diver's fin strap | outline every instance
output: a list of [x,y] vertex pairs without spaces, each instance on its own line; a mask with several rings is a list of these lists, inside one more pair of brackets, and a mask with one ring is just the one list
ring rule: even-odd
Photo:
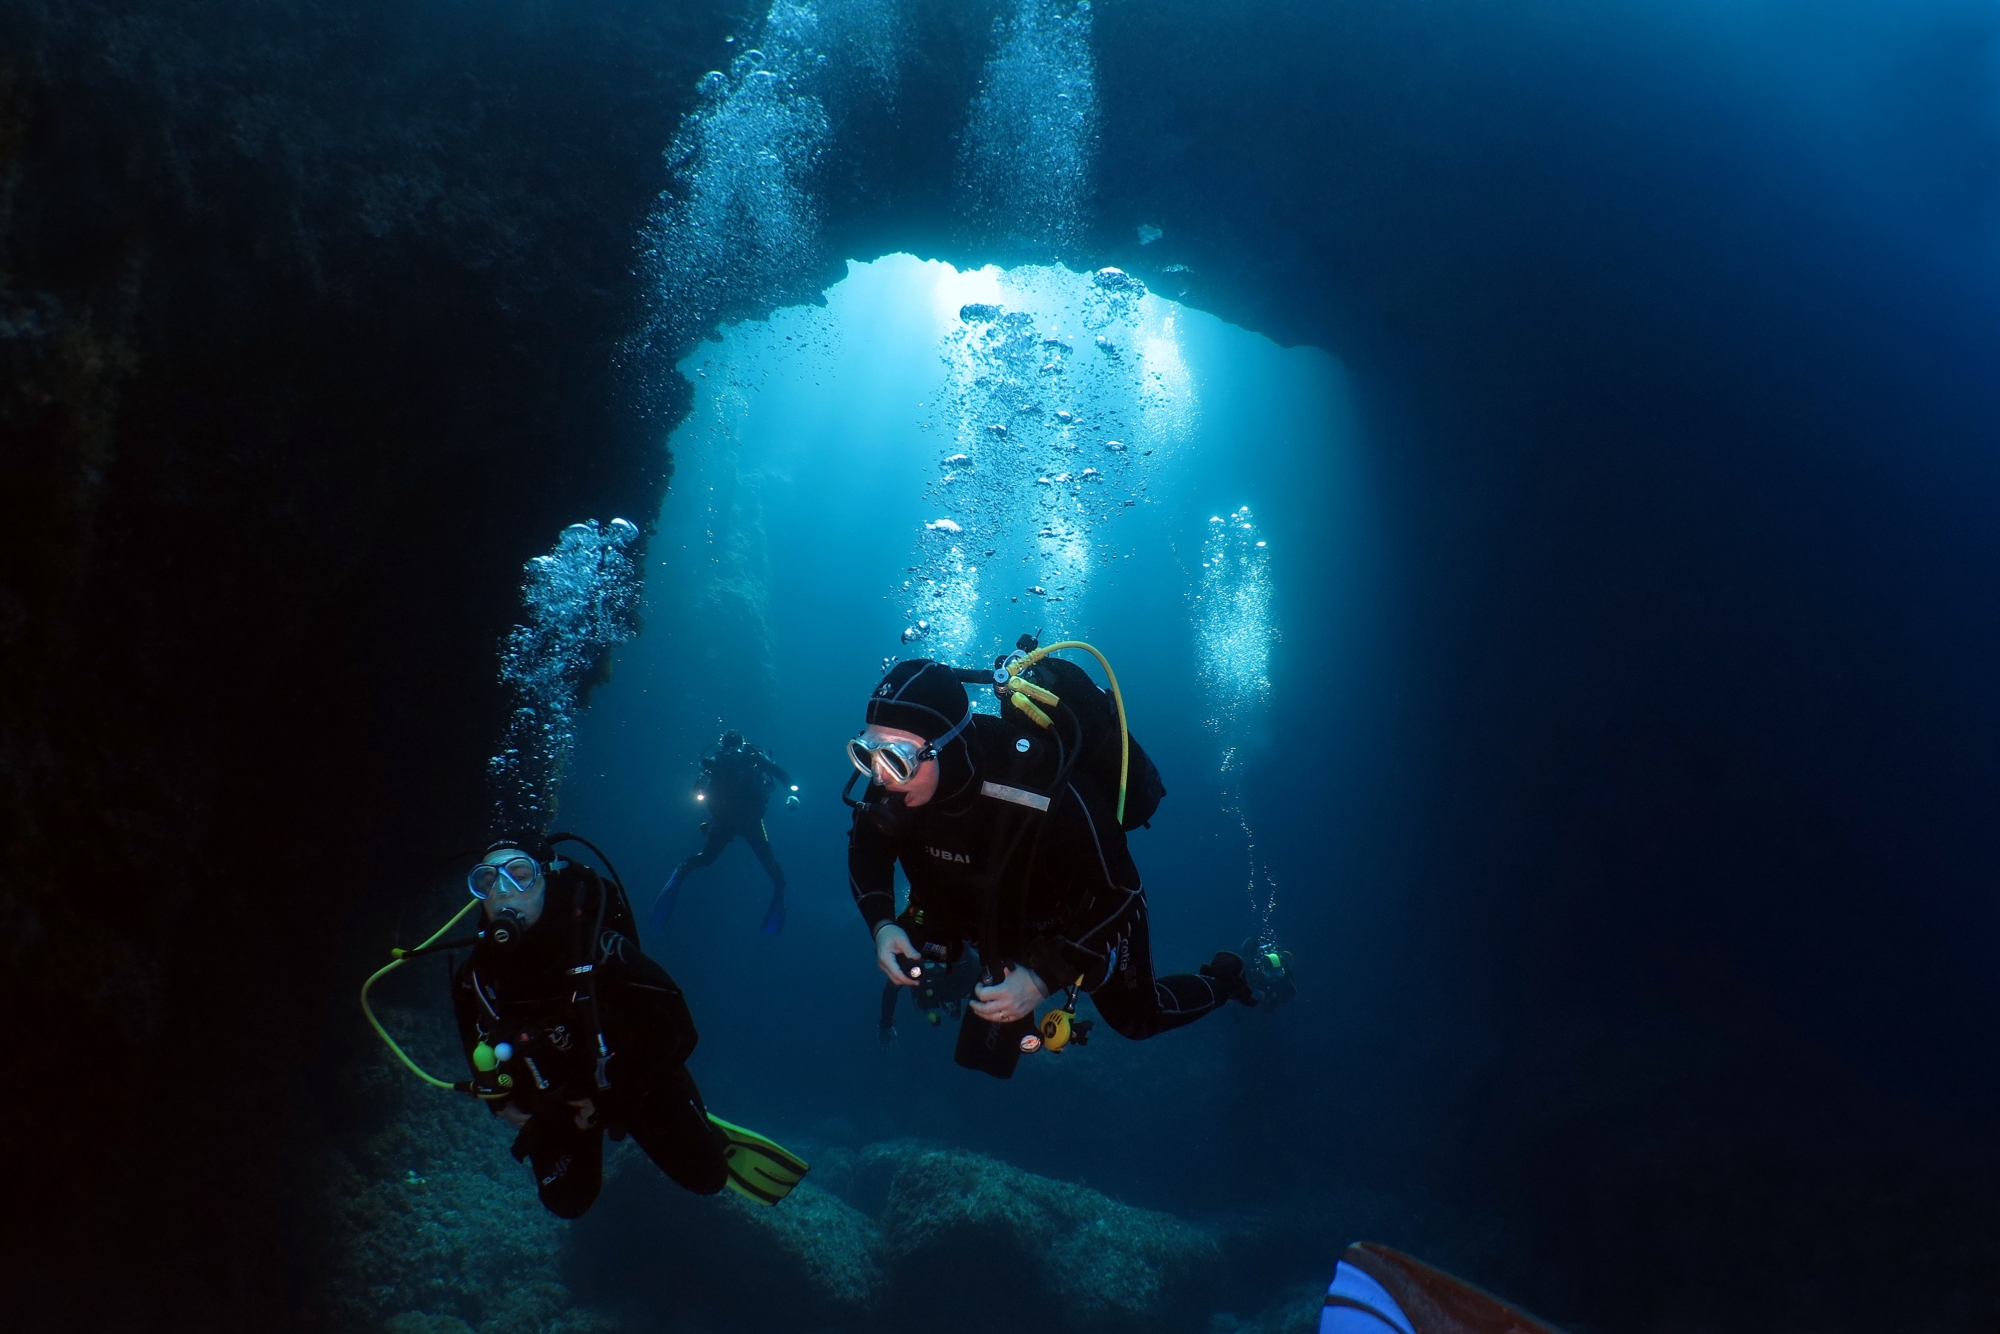
[[982,795],[995,798],[1042,812],[1049,810],[1050,799],[1046,796],[1022,789],[992,782],[984,781],[981,788]]

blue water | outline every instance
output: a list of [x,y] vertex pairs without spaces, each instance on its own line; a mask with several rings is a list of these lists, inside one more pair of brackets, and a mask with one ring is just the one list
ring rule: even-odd
[[[1261,1290],[1324,1275],[1338,1246],[1365,1231],[1583,1311],[1615,1311],[1658,1328],[1826,1328],[1910,1306],[1939,1328],[1987,1328],[1993,1294],[1966,1278],[1992,1250],[1993,991],[1994,591],[2000,216],[2000,9],[1983,4],[1404,6],[1185,6],[1183,60],[1140,118],[1097,86],[1105,42],[1140,25],[1138,8],[1008,4],[959,157],[949,254],[989,249],[1045,266],[963,271],[901,255],[867,257],[822,295],[804,276],[826,252],[811,184],[846,105],[892,97],[900,32],[875,5],[780,6],[672,143],[679,190],[649,230],[649,274],[676,337],[721,329],[675,369],[695,390],[645,568],[646,625],[583,715],[557,822],[602,841],[643,900],[697,843],[693,758],[725,726],[742,728],[800,781],[803,805],[768,822],[792,883],[786,933],[757,933],[767,882],[745,848],[691,879],[653,949],[688,988],[705,1038],[693,1067],[718,1112],[818,1148],[930,1137],[1189,1218],[1277,1218]],[[947,1037],[907,1021],[893,1047],[876,1044],[878,977],[845,890],[842,743],[885,659],[929,652],[980,662],[1026,631],[1087,638],[1109,653],[1170,793],[1155,827],[1134,836],[1163,965],[1183,968],[1266,927],[1300,959],[1296,1004],[1028,1062],[1006,1086],[954,1068]],[[1061,266],[1087,221],[1092,174],[1150,174],[1159,208],[1117,222],[1146,246],[1271,230],[1216,290],[1282,335],[1306,329],[1355,356],[1277,344],[1167,299]],[[1235,180],[1214,218],[1173,213],[1180,165]],[[1952,1255],[1936,1278],[1861,1273],[1884,1229],[1912,1256]],[[1034,336],[1007,353],[1004,319],[1027,313]]]
[[[1152,295],[1113,335],[1136,340],[1135,367],[1116,362],[1062,312],[1100,289],[1069,270],[963,272],[901,254],[853,266],[826,302],[731,328],[683,362],[698,400],[672,442],[678,467],[646,568],[646,633],[623,649],[586,715],[561,822],[600,839],[642,896],[699,845],[694,759],[724,726],[741,728],[799,781],[803,804],[766,820],[790,879],[790,924],[776,941],[756,932],[769,885],[745,847],[689,880],[669,929],[646,943],[693,995],[705,1042],[694,1068],[719,1111],[777,1131],[861,1142],[915,1135],[942,1138],[1161,1207],[1260,1203],[1240,1189],[1240,1162],[1293,1136],[1279,1125],[1252,1131],[1240,1154],[1212,1142],[1239,1099],[1270,1097],[1269,1052],[1317,1048],[1368,891],[1338,872],[1365,718],[1357,713],[1356,675],[1382,646],[1371,608],[1376,522],[1342,368],[1316,349],[1290,349]],[[1108,1036],[1082,1052],[1028,1062],[1010,1086],[953,1067],[949,1039],[907,1018],[893,1047],[877,1044],[878,972],[845,883],[844,743],[886,659],[934,652],[971,666],[1032,632],[1098,644],[1119,672],[1134,730],[1158,762],[1171,792],[1159,820],[1133,838],[1154,910],[1155,951],[1180,972],[1257,932],[1275,884],[1271,926],[1303,962],[1307,998],[1286,1012],[1224,1015],[1141,1047]],[[995,395],[963,361],[964,304],[1020,310],[1040,302],[1079,344],[1072,369],[1039,384],[1034,415],[1009,399],[1009,439],[992,435]],[[1255,518],[1260,593],[1208,614],[1231,590],[1202,567],[1224,522],[1241,529]],[[1067,1147],[1051,1152],[1038,1114],[1051,1096],[1078,1100]],[[971,448],[992,479],[938,488],[942,462]],[[1062,465],[1110,469],[1114,480],[1065,488],[1035,484]],[[1253,892],[1246,829],[1231,809],[1237,787],[1266,869]],[[1230,653],[1268,671],[1268,688],[1219,674]],[[933,586],[957,545],[980,573]],[[1035,535],[1088,486],[1060,541]],[[904,644],[914,608],[938,624],[927,642]],[[1200,1148],[1199,1165],[1162,1174],[1161,1160]],[[949,587],[948,602],[911,598],[917,592]],[[961,534],[925,527],[955,514]]]

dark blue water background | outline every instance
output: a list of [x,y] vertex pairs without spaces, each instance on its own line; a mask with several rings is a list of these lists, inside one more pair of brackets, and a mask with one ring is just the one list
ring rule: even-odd
[[[902,582],[940,508],[923,491],[951,452],[939,342],[972,292],[930,292],[951,270],[902,256],[864,265],[828,303],[735,329],[685,362],[703,398],[675,441],[679,470],[648,565],[649,631],[623,651],[588,715],[563,818],[602,840],[644,897],[698,844],[693,758],[724,725],[741,727],[800,782],[800,810],[773,808],[767,823],[791,881],[789,926],[776,941],[756,932],[769,886],[745,847],[691,878],[668,930],[647,941],[693,995],[705,1042],[696,1069],[717,1110],[778,1132],[854,1143],[910,1135],[942,1138],[1164,1207],[1253,1200],[1240,1190],[1243,1164],[1297,1136],[1268,1113],[1286,1080],[1279,1067],[1320,1048],[1349,958],[1373,947],[1354,930],[1372,896],[1352,874],[1356,738],[1370,731],[1357,682],[1380,638],[1371,621],[1375,521],[1338,365],[1314,349],[1287,350],[1193,311],[1179,314],[1197,414],[1192,432],[1149,469],[1144,502],[1093,528],[1103,553],[1087,595],[1058,603],[1026,595],[1019,549],[996,552],[981,646],[1005,647],[1022,631],[1095,641],[1119,669],[1134,727],[1164,770],[1172,796],[1154,828],[1134,836],[1156,915],[1156,951],[1179,972],[1254,931],[1244,835],[1225,809],[1214,706],[1198,684],[1193,595],[1211,518],[1250,505],[1273,548],[1274,626],[1271,703],[1243,729],[1251,813],[1281,892],[1277,924],[1306,963],[1308,1001],[1283,1014],[1229,1014],[1145,1049],[1108,1036],[1084,1051],[1032,1061],[1006,1086],[951,1065],[949,1034],[929,1031],[905,1009],[899,1042],[882,1049],[874,1025],[881,980],[846,886],[843,747],[886,655],[905,656]],[[1217,1131],[1242,1124],[1249,1142],[1234,1148]]]
[[[1187,571],[1168,554],[1210,510],[1250,503],[1271,532],[1280,646],[1248,796],[1282,890],[1278,926],[1302,959],[1302,1001],[1280,1014],[1229,1013],[1190,1032],[1035,1062],[1006,1088],[954,1070],[939,1034],[873,1048],[874,977],[840,882],[839,742],[903,619],[884,595],[907,564],[934,440],[908,434],[938,370],[881,332],[845,344],[860,377],[803,386],[761,366],[739,446],[689,438],[649,575],[654,628],[626,653],[590,719],[565,820],[604,834],[642,887],[692,848],[688,761],[722,722],[742,726],[801,777],[806,809],[771,822],[794,881],[792,925],[777,943],[755,936],[763,880],[742,851],[693,883],[660,952],[689,986],[707,1037],[696,1065],[718,1108],[785,1133],[851,1142],[929,1134],[1184,1215],[1382,1195],[1386,1231],[1574,1305],[1642,1317],[1663,1268],[1708,1276],[1686,1307],[1749,1323],[1901,1310],[1894,1283],[1840,1295],[1882,1230],[1940,1257],[1986,1244],[1995,1074],[1993,802],[2000,796],[2000,718],[1993,707],[2000,582],[2000,141],[1993,6],[1851,4],[1350,12],[1282,6],[1259,59],[1222,9],[1186,18],[1233,57],[1186,69],[1154,121],[1107,123],[1114,163],[1246,158],[1240,190],[1217,206],[1240,220],[1318,200],[1313,226],[1272,232],[1266,282],[1294,267],[1321,320],[1248,303],[1358,348],[1346,390],[1330,360],[1217,334],[1204,361],[1199,463],[1114,538],[1136,554],[1093,588],[1080,626],[1114,655],[1172,790],[1161,827],[1137,836],[1164,959],[1185,964],[1248,930],[1239,863],[1191,670]],[[1945,1259],[1917,1305],[1969,1322],[1992,1305]],[[733,599],[704,601],[711,544],[753,552]],[[693,520],[696,486],[726,492],[722,529]]]

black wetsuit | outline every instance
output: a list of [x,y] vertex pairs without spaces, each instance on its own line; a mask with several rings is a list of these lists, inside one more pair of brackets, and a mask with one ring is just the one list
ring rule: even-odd
[[[453,1004],[469,1064],[478,1042],[511,1043],[515,1055],[497,1070],[511,1080],[511,1103],[533,1118],[517,1137],[513,1152],[531,1163],[543,1204],[562,1218],[577,1218],[590,1208],[600,1189],[604,1133],[631,1135],[662,1170],[691,1192],[713,1195],[726,1185],[725,1141],[707,1117],[700,1093],[684,1064],[699,1040],[683,994],[665,970],[641,952],[624,898],[588,868],[573,863],[548,874],[543,916],[510,947],[481,942],[454,976]],[[588,1131],[577,1126],[571,1101],[588,1098],[594,1102],[598,1123]],[[599,1078],[598,1029],[588,983],[595,974],[598,1016],[610,1055]]]
[[756,746],[746,745],[737,749],[724,749],[701,760],[703,772],[696,785],[704,797],[709,817],[705,825],[705,843],[700,852],[681,863],[675,874],[682,879],[691,870],[711,865],[733,839],[740,837],[747,842],[774,885],[774,896],[784,893],[786,875],[774,855],[763,819],[772,791],[789,785],[789,776]]
[[[979,944],[995,977],[1005,962],[1031,967],[1052,995],[1079,980],[1110,1027],[1127,1038],[1142,1039],[1193,1022],[1223,1005],[1234,989],[1197,974],[1153,976],[1145,895],[1112,806],[1079,769],[1041,812],[994,788],[978,771],[957,783],[954,791],[913,809],[872,784],[850,832],[849,887],[871,933],[895,919],[933,956],[957,957],[966,941]],[[1012,733],[988,716],[975,718],[968,748],[980,770],[1000,771],[979,761],[980,753],[1011,745]],[[900,861],[911,887],[909,906],[899,918],[894,909],[894,866]]]

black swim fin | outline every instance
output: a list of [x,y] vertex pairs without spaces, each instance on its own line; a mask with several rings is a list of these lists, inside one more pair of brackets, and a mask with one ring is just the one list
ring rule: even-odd
[[1236,953],[1227,950],[1217,952],[1212,961],[1199,967],[1198,972],[1202,977],[1209,979],[1225,1000],[1233,999],[1248,1007],[1256,1007],[1260,1002],[1247,980],[1244,960]]

